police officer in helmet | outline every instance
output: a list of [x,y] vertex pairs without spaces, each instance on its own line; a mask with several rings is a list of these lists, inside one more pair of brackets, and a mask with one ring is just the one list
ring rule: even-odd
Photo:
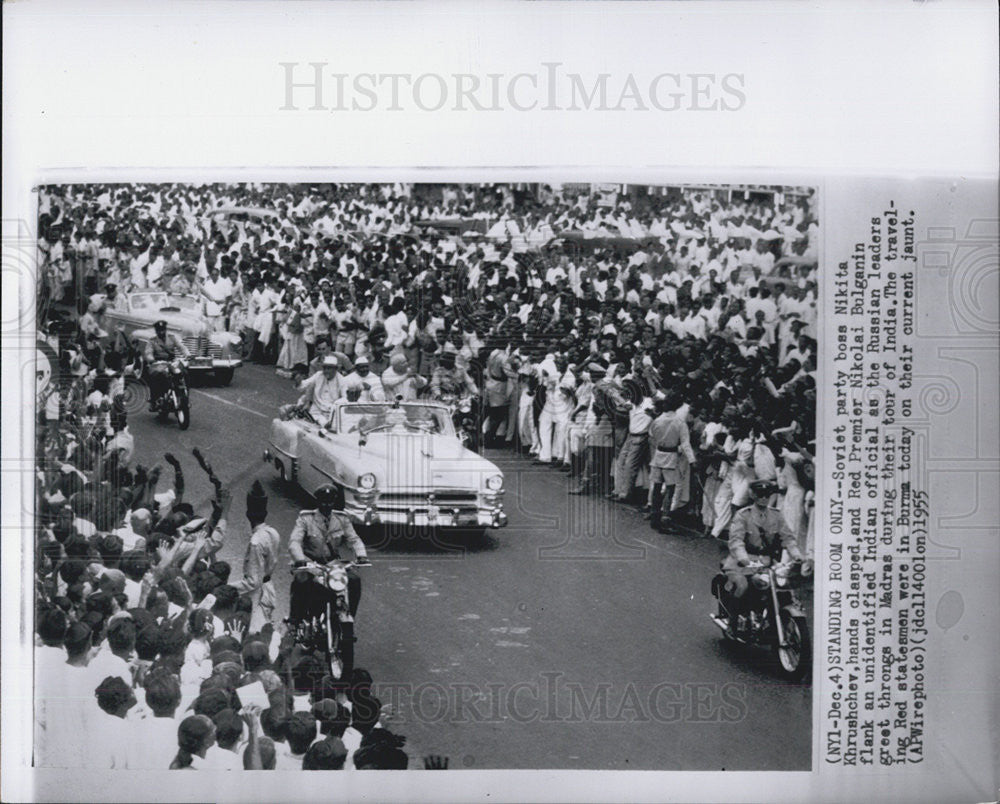
[[771,497],[777,490],[777,485],[768,480],[758,479],[749,484],[753,503],[736,512],[730,527],[729,554],[722,563],[722,568],[727,577],[725,588],[727,609],[736,614],[742,614],[746,612],[751,583],[757,588],[756,579],[747,576],[744,569],[755,561],[766,565],[779,560],[784,550],[792,560],[803,561],[804,557],[781,511],[769,505]]
[[178,356],[185,358],[189,357],[189,351],[180,339],[173,334],[168,332],[168,326],[166,320],[158,320],[154,325],[155,336],[147,343],[144,356],[148,366],[148,379],[150,391],[150,409],[155,410],[160,399],[167,388],[169,367],[168,363]]
[[[341,551],[346,544],[353,553],[357,564],[369,564],[364,543],[357,534],[348,516],[343,513],[344,499],[343,491],[332,485],[323,485],[313,494],[318,508],[301,511],[290,536],[289,549],[294,569],[299,569],[310,561],[322,564],[341,558]],[[294,572],[291,587],[290,618],[294,621],[308,618],[321,609],[325,602],[323,594],[325,588],[313,582],[308,572]],[[361,593],[361,581],[356,571],[352,568],[347,571],[349,607],[352,617],[356,614]]]

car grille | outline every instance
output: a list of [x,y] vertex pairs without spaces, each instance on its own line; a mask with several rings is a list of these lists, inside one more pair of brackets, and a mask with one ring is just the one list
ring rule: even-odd
[[222,348],[208,339],[203,337],[193,336],[186,336],[183,340],[184,345],[192,356],[203,357],[222,358]]
[[[388,509],[401,509],[405,510],[410,508],[423,509],[428,505],[428,493],[410,492],[397,493],[389,492],[379,494],[378,501],[378,507]],[[474,491],[439,490],[434,492],[435,496],[435,504],[443,508],[455,507],[478,506],[478,493]]]

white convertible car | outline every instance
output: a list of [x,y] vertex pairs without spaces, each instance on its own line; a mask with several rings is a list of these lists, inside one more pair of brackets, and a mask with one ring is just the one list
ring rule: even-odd
[[363,525],[391,524],[420,528],[432,527],[469,530],[504,527],[508,520],[503,508],[504,476],[494,464],[464,447],[456,435],[448,406],[435,402],[341,402],[337,404],[330,422],[325,428],[309,419],[285,414],[273,420],[264,460],[272,464],[281,479],[295,482],[310,494],[324,484],[332,484],[344,490],[346,512],[355,523]]

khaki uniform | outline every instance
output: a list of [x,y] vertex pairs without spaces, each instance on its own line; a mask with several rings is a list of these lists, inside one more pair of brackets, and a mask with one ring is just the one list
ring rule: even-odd
[[346,515],[336,512],[332,512],[328,520],[317,510],[304,510],[299,515],[290,537],[289,551],[294,561],[308,560],[325,563],[340,557],[340,550],[346,543],[358,558],[367,557],[365,545],[356,532],[350,520]]
[[[324,564],[340,557],[340,550],[346,544],[354,552],[356,559],[367,559],[364,543],[357,534],[349,518],[344,514],[332,512],[328,520],[317,510],[306,510],[301,512],[290,536],[289,552],[294,562],[309,560]],[[311,583],[307,574],[294,573],[291,587],[290,616],[293,620],[301,620],[315,614],[326,598],[322,587]],[[351,616],[356,614],[361,592],[360,578],[352,567],[347,572],[348,595]]]
[[733,587],[733,593],[737,598],[744,594],[748,586],[747,576],[741,572],[740,561],[748,562],[755,558],[765,558],[764,564],[779,557],[783,548],[794,558],[802,558],[795,537],[789,528],[781,511],[774,507],[760,508],[753,504],[739,510],[734,516],[730,527],[729,554],[724,561],[722,567]]
[[242,593],[249,594],[252,604],[249,633],[258,633],[266,622],[272,622],[276,601],[276,593],[272,580],[277,564],[280,540],[277,530],[262,522],[253,531],[244,559],[243,578],[234,585]]

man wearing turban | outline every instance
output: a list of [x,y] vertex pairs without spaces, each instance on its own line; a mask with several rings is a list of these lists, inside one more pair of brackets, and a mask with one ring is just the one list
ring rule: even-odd
[[255,480],[246,498],[247,507],[246,512],[252,533],[244,560],[243,578],[234,584],[241,594],[249,594],[252,604],[248,633],[259,633],[266,622],[273,622],[276,597],[272,576],[276,569],[280,538],[277,531],[265,523],[267,512],[267,497],[259,480]]

